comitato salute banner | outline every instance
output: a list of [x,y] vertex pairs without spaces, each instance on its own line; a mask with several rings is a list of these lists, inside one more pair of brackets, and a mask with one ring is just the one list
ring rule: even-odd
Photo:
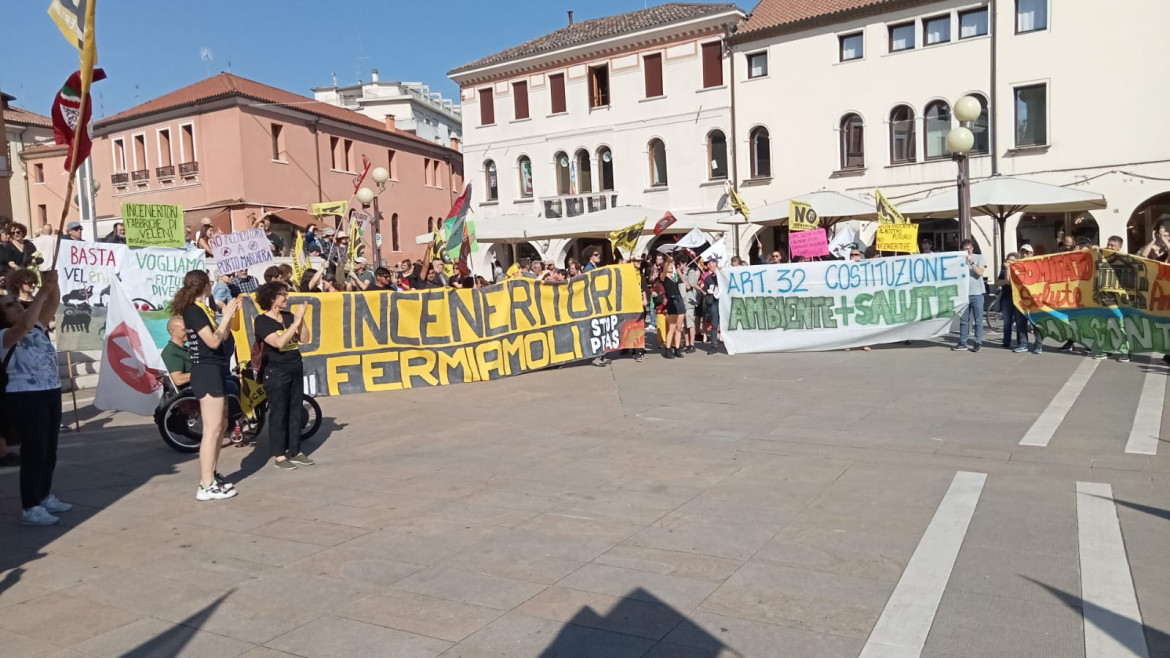
[[[548,283],[522,277],[478,289],[430,289],[402,292],[295,294],[289,300],[290,307],[307,302],[310,342],[301,344],[307,388],[317,394],[335,395],[491,380],[594,357],[620,349],[644,347],[644,330],[640,278],[633,264],[597,268],[564,283]],[[257,308],[252,297],[245,297],[243,321],[234,328],[240,361],[249,359]]]
[[1094,248],[1018,260],[1012,264],[1011,274],[1016,306],[1045,337],[1059,341],[1072,340],[1096,352],[1111,353],[1170,352],[1170,265],[1122,253]]
[[757,352],[834,350],[939,336],[950,330],[954,317],[968,307],[969,272],[965,252],[956,252],[871,259],[862,261],[820,261],[792,264],[737,267],[720,270],[720,321],[728,354]]

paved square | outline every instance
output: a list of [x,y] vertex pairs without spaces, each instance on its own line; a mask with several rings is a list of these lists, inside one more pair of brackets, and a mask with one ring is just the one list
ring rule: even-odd
[[16,471],[0,471],[0,656],[580,656],[617,657],[816,656],[1170,656],[1170,460],[1159,436],[1165,421],[1165,369],[1147,359],[1096,362],[1068,354],[951,353],[941,342],[847,352],[617,361],[608,368],[568,367],[489,383],[322,399],[326,423],[309,446],[318,465],[284,473],[267,466],[264,450],[226,448],[221,468],[241,491],[232,501],[195,502],[196,460],[167,449],[147,419],[83,408],[83,432],[63,435],[56,490],[76,507],[54,528],[19,528]]

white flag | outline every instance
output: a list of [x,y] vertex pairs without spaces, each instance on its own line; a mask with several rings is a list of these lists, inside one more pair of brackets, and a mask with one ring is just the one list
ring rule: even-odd
[[163,384],[158,377],[167,371],[161,356],[137,310],[115,276],[111,283],[110,298],[106,322],[106,334],[94,407],[99,409],[125,411],[145,416],[152,416],[161,398]]
[[725,238],[721,238],[699,254],[699,261],[705,263],[711,255],[717,259],[720,267],[725,267],[729,264],[726,245]]
[[700,247],[707,242],[699,228],[695,227],[677,242],[665,244],[659,247],[660,252],[667,253],[684,249],[692,249]]
[[838,258],[847,259],[849,251],[854,244],[864,251],[865,247],[856,228],[851,224],[846,224],[837,227],[835,234],[829,244],[829,250],[831,254]]

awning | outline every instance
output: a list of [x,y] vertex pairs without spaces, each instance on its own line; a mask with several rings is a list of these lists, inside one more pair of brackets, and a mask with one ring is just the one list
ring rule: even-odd
[[263,216],[272,221],[277,221],[286,223],[303,229],[307,228],[310,224],[320,223],[319,219],[305,210],[297,208],[288,208],[281,210],[267,213]]
[[719,221],[725,224],[743,224],[747,223],[763,226],[783,225],[787,223],[791,200],[809,204],[820,218],[860,220],[876,220],[876,208],[875,204],[841,192],[826,190],[821,190],[750,210],[750,221],[746,223],[740,214]]
[[[548,222],[526,237],[534,239],[608,238],[610,233],[624,229],[644,219],[645,224],[641,235],[652,234],[656,224],[668,211],[663,209],[638,206],[622,206],[570,218]],[[661,232],[665,234],[687,233],[695,228],[708,233],[723,233],[729,231],[728,227],[720,223],[721,219],[727,216],[711,217],[681,212],[671,212],[677,221]]]
[[[1059,186],[1008,176],[997,176],[974,182],[970,185],[970,204],[974,213],[995,217],[1001,221],[1012,214],[1019,212],[1035,213],[1088,211],[1107,208],[1107,201],[1103,195],[1081,189]],[[904,215],[917,218],[940,217],[955,217],[958,213],[958,200],[956,187],[947,187],[934,191],[925,198],[899,205],[899,211]]]

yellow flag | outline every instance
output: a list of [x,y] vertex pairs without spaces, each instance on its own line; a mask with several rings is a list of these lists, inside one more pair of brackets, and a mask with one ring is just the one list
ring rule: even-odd
[[53,0],[49,6],[48,13],[66,40],[80,51],[83,50],[86,20],[87,6],[86,1],[65,3],[60,0]]
[[615,252],[624,249],[632,254],[638,239],[641,235],[645,226],[646,218],[623,229],[609,233],[609,237],[612,246]]
[[909,223],[909,220],[899,213],[892,203],[888,201],[879,189],[875,188],[876,208],[880,225],[889,223],[902,224]]
[[[85,29],[80,56],[81,88],[82,103],[85,103],[89,93],[93,77],[93,71],[97,61],[95,25],[96,0],[86,0],[85,7]],[[84,117],[84,104],[82,108]],[[78,132],[82,129],[79,125]]]
[[247,417],[253,418],[256,407],[266,400],[266,392],[262,384],[247,377],[241,377],[241,390],[240,401],[241,409]]
[[819,224],[820,219],[810,204],[793,200],[789,201],[789,214],[788,219],[790,231],[803,231],[816,229]]
[[306,267],[304,260],[304,232],[297,231],[293,250],[292,277],[292,282],[295,287],[299,287],[303,277]]
[[350,220],[349,243],[347,258],[347,262],[352,265],[358,256],[361,243],[362,231],[359,222]]
[[745,222],[749,220],[750,211],[738,194],[734,188],[729,185],[727,190],[730,206],[737,212],[743,215]]
[[329,201],[331,202],[314,203],[310,205],[310,209],[311,214],[317,217],[325,215],[335,215],[344,217],[348,208],[348,201]]

